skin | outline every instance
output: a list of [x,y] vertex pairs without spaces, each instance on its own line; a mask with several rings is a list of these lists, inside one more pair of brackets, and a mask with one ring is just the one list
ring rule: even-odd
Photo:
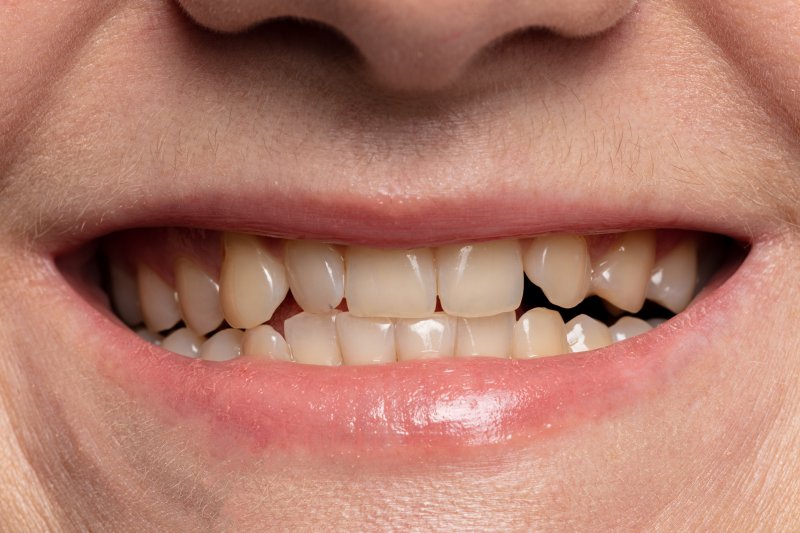
[[[609,0],[512,3],[500,10],[487,0],[291,2],[242,0],[227,11],[210,0],[187,0],[182,6],[209,28],[229,31],[283,15],[312,18],[339,31],[279,22],[239,36],[203,30],[168,1],[11,1],[0,4],[0,263],[0,464],[0,522],[19,530],[114,530],[382,529],[735,530],[792,530],[800,526],[800,336],[798,329],[800,114],[800,5],[790,0],[643,0],[636,6]],[[607,210],[667,206],[756,243],[748,275],[756,278],[693,362],[667,383],[624,408],[565,432],[515,448],[400,466],[390,461],[344,461],[297,452],[251,453],[205,432],[196,420],[173,420],[156,405],[138,401],[98,371],[99,342],[77,335],[82,316],[55,313],[50,305],[61,297],[42,258],[73,241],[77,231],[100,220],[119,221],[125,206],[150,204],[160,198],[186,198],[206,186],[219,191],[219,209],[233,211],[256,189],[387,209],[389,220],[427,212],[433,228],[454,228],[447,238],[500,236],[468,225],[450,208],[509,190],[540,198],[603,198]],[[530,32],[507,37],[525,26],[547,26],[570,37]],[[442,237],[433,231],[408,237],[425,246]],[[549,222],[550,229],[581,225],[562,216]],[[600,37],[576,38],[608,29]],[[492,203],[477,215],[491,216]]]

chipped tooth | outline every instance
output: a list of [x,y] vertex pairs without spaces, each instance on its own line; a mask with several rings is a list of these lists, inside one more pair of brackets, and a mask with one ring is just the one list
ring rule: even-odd
[[149,330],[156,332],[170,329],[181,320],[176,291],[165,282],[161,277],[148,267],[140,265],[138,272],[139,298],[145,324]]
[[334,246],[313,241],[295,240],[286,242],[284,258],[291,292],[295,300],[304,311],[316,313],[328,312],[339,306],[344,295],[344,260],[340,251]]
[[243,333],[240,329],[229,328],[219,331],[201,345],[199,354],[201,359],[212,361],[227,361],[235,358],[241,355],[241,349]]
[[514,326],[513,357],[519,359],[533,358],[537,357],[557,355],[570,352],[566,340],[566,329],[561,315],[556,311],[543,308],[534,308],[523,314]]
[[161,343],[161,347],[165,349],[184,356],[192,358],[196,358],[200,357],[200,349],[206,339],[187,328],[180,328],[169,334]]
[[436,257],[438,268],[438,289],[442,308],[450,315],[464,317],[485,317],[515,310],[521,304],[524,282],[521,253],[518,240],[502,240],[466,245],[449,245],[436,248]]
[[697,245],[695,239],[686,239],[657,261],[651,272],[647,293],[647,298],[663,306],[673,312],[678,313],[684,310],[694,294],[697,277]]
[[251,328],[269,320],[288,292],[288,283],[283,263],[254,236],[228,233],[224,237],[225,256],[222,263],[220,279],[220,295],[225,318],[232,327],[239,328]]
[[594,266],[592,284],[595,293],[610,303],[628,312],[637,312],[642,308],[655,256],[655,234],[651,231],[638,231],[624,233],[618,243],[612,246],[599,262]]
[[138,336],[147,342],[151,343],[155,345],[160,346],[163,340],[163,336],[157,333],[151,331],[144,327],[140,327],[133,331],[138,335]]
[[365,317],[383,317],[416,318],[429,316],[434,312],[436,304],[436,275],[432,250],[427,248],[408,250],[393,250],[351,246],[345,251],[346,272],[345,295],[348,311],[354,315]]
[[470,318],[457,318],[455,353],[457,357],[476,356],[489,356],[505,358],[509,357],[512,351],[512,341],[515,318],[515,312],[506,312],[494,316]]
[[347,312],[342,312],[335,316],[335,322],[339,344],[344,364],[349,365],[363,365],[387,363],[396,361],[393,323],[391,319],[359,317]]
[[242,341],[242,355],[255,356],[272,360],[285,361],[291,361],[290,349],[286,341],[272,326],[266,325],[261,325],[246,331],[243,336]]
[[443,313],[436,313],[434,316],[422,319],[399,319],[395,321],[395,340],[398,361],[451,357],[454,355],[456,330],[456,319]]
[[610,330],[613,342],[617,342],[623,340],[631,338],[646,332],[652,329],[652,327],[647,321],[634,317],[627,316],[619,319],[614,325],[609,328]]
[[181,257],[175,263],[175,280],[181,312],[185,322],[192,330],[202,335],[217,329],[223,320],[223,315],[219,295],[219,286],[216,280],[191,260],[187,258]]
[[572,352],[582,352],[602,348],[611,344],[612,340],[611,334],[609,328],[604,324],[586,315],[581,314],[569,321],[566,325],[566,336],[567,342]]
[[586,239],[581,235],[547,235],[533,239],[524,256],[524,270],[531,282],[540,287],[550,302],[564,308],[571,308],[579,304],[586,297],[591,279],[591,267]]
[[316,314],[301,312],[287,319],[284,323],[284,332],[285,338],[290,347],[294,360],[300,363],[333,366],[338,366],[342,364],[342,360],[337,337],[335,322],[335,317],[339,312],[335,311],[330,313]]
[[140,324],[143,320],[140,306],[139,293],[136,277],[123,265],[117,261],[112,260],[109,266],[111,286],[111,297],[114,308],[121,319],[130,326]]

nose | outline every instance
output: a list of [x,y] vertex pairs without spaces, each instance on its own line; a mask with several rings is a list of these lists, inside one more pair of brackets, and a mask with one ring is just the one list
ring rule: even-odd
[[402,90],[434,90],[448,85],[458,78],[467,65],[482,49],[506,35],[528,28],[543,28],[565,36],[578,37],[599,33],[617,24],[632,8],[636,0],[227,0],[178,0],[187,13],[200,24],[216,31],[235,32],[275,18],[289,17],[313,20],[336,28],[358,48],[375,78],[389,86]]

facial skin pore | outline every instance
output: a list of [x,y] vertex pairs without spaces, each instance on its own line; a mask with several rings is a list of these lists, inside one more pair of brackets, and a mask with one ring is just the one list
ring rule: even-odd
[[[790,0],[639,0],[576,0],[533,2],[390,0],[185,2],[15,0],[0,3],[0,307],[0,522],[19,530],[264,530],[375,529],[473,530],[789,530],[800,527],[800,306],[800,93],[800,4]],[[312,238],[326,236],[307,219],[329,220],[329,238],[368,242],[371,232],[384,231],[393,244],[410,246],[501,237],[513,225],[519,235],[563,231],[613,230],[634,212],[656,222],[728,234],[752,244],[751,254],[730,288],[712,335],[691,340],[691,362],[656,389],[613,413],[511,449],[496,447],[434,460],[356,460],[283,450],[257,451],[210,432],[203,422],[133,396],[104,372],[103,323],[92,333],[51,257],[117,226],[201,226]],[[147,219],[152,209],[194,202],[192,215]],[[430,224],[414,234],[391,229],[421,217]],[[505,213],[522,209],[521,197],[535,214],[524,220]],[[353,207],[356,215],[334,216],[327,204]],[[274,17],[306,18],[319,24],[303,24]],[[245,213],[269,211],[259,222]]]

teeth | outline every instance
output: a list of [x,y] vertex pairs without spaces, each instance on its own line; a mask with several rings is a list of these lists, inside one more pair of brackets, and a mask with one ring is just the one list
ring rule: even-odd
[[147,342],[151,343],[158,346],[161,345],[163,338],[160,334],[152,332],[144,327],[141,327],[134,330],[135,333],[141,338]]
[[664,318],[663,318],[654,318],[646,321],[652,328],[656,328],[668,320]]
[[395,324],[395,339],[398,361],[450,357],[454,356],[456,329],[456,319],[443,313],[438,313],[431,317],[424,319],[398,319]]
[[181,320],[176,291],[166,283],[161,277],[146,266],[141,265],[138,270],[139,297],[145,324],[149,330],[156,332],[170,329]]
[[284,324],[284,333],[286,340],[290,347],[294,360],[300,363],[334,366],[342,365],[342,360],[336,334],[335,317],[339,312],[334,312],[322,314],[315,314],[302,312],[286,320]]
[[674,313],[678,313],[684,310],[693,296],[697,277],[697,248],[695,239],[686,239],[658,261],[652,270],[647,291],[647,298],[665,307]]
[[587,244],[584,237],[576,235],[551,235],[534,238],[524,256],[524,270],[530,281],[540,287],[550,302],[560,307],[571,308],[582,302],[588,291],[591,279],[591,267]]
[[566,330],[563,320],[558,312],[544,308],[536,308],[524,313],[514,326],[513,357],[520,359],[562,354],[568,352],[569,348],[566,342]]
[[110,264],[111,294],[112,300],[115,309],[120,318],[127,324],[131,326],[142,323],[143,319],[141,314],[137,282],[135,276],[128,271],[124,266],[113,260]]
[[242,341],[242,354],[250,356],[256,356],[272,360],[285,361],[291,361],[290,349],[284,338],[272,327],[268,325],[261,325],[246,331],[243,336]]
[[187,328],[180,328],[171,333],[161,342],[161,346],[165,349],[187,357],[196,358],[200,357],[200,349],[206,339]]
[[586,315],[581,314],[569,321],[566,325],[566,336],[569,347],[572,352],[582,352],[602,348],[611,344],[612,340],[611,334],[609,328],[604,324]]
[[288,283],[284,266],[270,251],[266,249],[257,237],[235,234],[226,234],[224,238],[225,256],[221,267],[220,286],[220,294],[224,315],[229,324],[236,328],[251,328],[269,320],[288,292]]
[[621,309],[631,312],[638,312],[643,305],[650,276],[653,267],[655,254],[655,234],[651,231],[638,231],[623,234],[618,244],[612,246],[602,259],[595,265],[592,283],[595,293],[610,303]]
[[451,315],[465,317],[484,317],[515,310],[521,303],[524,281],[521,254],[517,240],[504,240],[468,245],[451,245],[439,247],[436,251],[436,258],[438,265],[438,285],[440,301],[444,311]]
[[186,258],[180,258],[176,261],[175,272],[175,280],[181,312],[185,322],[192,330],[202,335],[214,330],[221,324],[223,317],[219,296],[219,285],[212,277],[192,261]]
[[488,317],[468,318],[457,318],[455,355],[460,357],[469,356],[478,356],[509,357],[512,350],[512,339],[515,320],[513,311]]
[[334,309],[340,304],[344,294],[344,261],[340,252],[333,246],[312,241],[298,241],[287,241],[284,259],[288,276],[290,289],[295,300],[302,309],[309,312],[318,313],[328,312]]
[[619,319],[614,325],[610,327],[610,331],[613,341],[616,342],[637,336],[652,329],[652,326],[642,319],[627,316]]
[[399,250],[387,250],[353,246],[347,249],[346,254],[347,269],[345,290],[348,311],[357,316],[368,316],[410,318],[426,317],[434,312],[436,304],[436,278],[433,255],[431,249]]
[[387,363],[396,361],[393,323],[389,319],[357,317],[348,312],[338,313],[335,319],[336,328],[343,361],[347,365],[362,365]]
[[241,355],[241,348],[243,332],[237,329],[225,329],[218,332],[206,341],[201,346],[199,354],[202,359],[212,361],[227,361],[235,358]]

